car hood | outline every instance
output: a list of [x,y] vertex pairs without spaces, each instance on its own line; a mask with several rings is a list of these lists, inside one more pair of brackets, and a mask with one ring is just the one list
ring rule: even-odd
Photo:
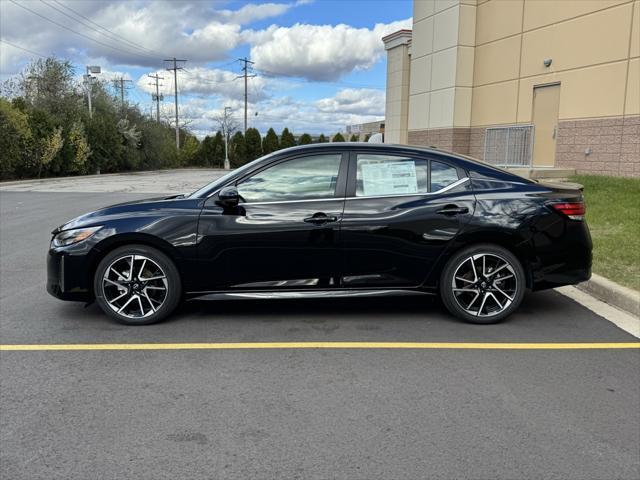
[[121,218],[144,217],[152,217],[168,213],[172,211],[183,211],[186,209],[196,209],[200,207],[201,199],[196,199],[186,198],[182,195],[174,195],[167,197],[157,197],[120,203],[105,207],[86,213],[75,218],[56,228],[52,233],[55,234],[64,230],[101,225]]

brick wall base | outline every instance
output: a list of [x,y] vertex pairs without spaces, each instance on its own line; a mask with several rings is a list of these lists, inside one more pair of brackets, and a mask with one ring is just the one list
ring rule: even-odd
[[556,148],[556,166],[564,168],[575,168],[578,173],[631,177],[640,177],[640,116],[621,117],[567,121],[559,121]]
[[408,131],[408,144],[413,145],[430,146],[444,150],[464,154],[468,154],[469,150],[469,128],[440,128],[436,129],[415,131]]
[[[640,177],[640,116],[627,116],[567,121],[560,121],[558,125],[555,166],[559,168],[573,168],[579,173],[631,177]],[[445,150],[468,155],[484,161],[485,127],[474,127],[470,128],[444,128],[408,132],[408,143],[414,145],[431,146]]]

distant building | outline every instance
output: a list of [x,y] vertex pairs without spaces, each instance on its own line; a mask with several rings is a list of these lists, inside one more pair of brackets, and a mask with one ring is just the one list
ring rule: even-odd
[[385,142],[429,145],[470,155],[500,165],[567,168],[581,172],[640,177],[640,0],[554,0],[453,0],[431,1],[414,0],[413,30],[401,30],[383,38],[388,55]]
[[375,133],[380,133],[384,134],[385,130],[385,119],[377,121],[354,125],[346,126],[344,134],[342,133],[345,138],[348,142],[354,134],[358,136],[358,141],[365,141],[365,138],[374,134]]

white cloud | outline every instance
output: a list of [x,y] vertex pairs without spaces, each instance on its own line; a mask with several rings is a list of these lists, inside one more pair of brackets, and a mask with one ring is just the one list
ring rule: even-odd
[[[226,70],[200,67],[195,67],[178,71],[178,91],[182,94],[202,95],[211,98],[222,98],[236,100],[242,100],[244,96],[244,82],[238,77],[238,73]],[[249,80],[249,95],[253,103],[269,98],[269,88],[278,88],[280,81],[259,76]],[[165,94],[173,95],[173,72],[161,70],[153,73],[165,78],[159,82],[163,85],[160,91]],[[145,74],[137,80],[138,87],[148,93],[155,93],[155,82]]]
[[335,25],[320,25],[296,24],[290,27],[271,27],[265,31],[245,34],[245,38],[262,40],[259,44],[255,43],[251,49],[251,58],[255,61],[258,68],[265,72],[285,76],[301,77],[317,81],[326,81],[335,80],[354,70],[369,68],[379,60],[384,51],[382,37],[397,30],[411,27],[411,18],[386,24],[376,24],[372,29],[358,28],[343,24]]
[[[58,3],[50,2],[24,2],[17,4],[2,0],[0,4],[0,28],[4,38],[26,48],[48,55],[56,51],[60,56],[78,52],[78,44],[87,56],[106,57],[112,64],[138,66],[157,66],[165,58],[176,57],[199,63],[221,60],[242,42],[242,25],[278,16],[305,2],[247,4],[237,10],[221,9],[215,3],[200,1],[189,2],[169,1],[122,1],[62,0]],[[10,65],[3,65],[3,70],[13,70]],[[7,54],[3,45],[3,57]],[[21,56],[30,57],[24,51]]]
[[340,90],[335,96],[319,100],[315,104],[320,112],[329,113],[350,114],[376,116],[384,116],[385,108],[385,94],[383,91],[371,89],[350,89]]
[[[279,133],[286,127],[297,134],[306,133],[332,135],[339,131],[343,131],[346,125],[358,124],[378,120],[384,117],[384,94],[376,90],[364,89],[347,89],[339,91],[335,96],[313,102],[298,101],[290,96],[268,98],[259,102],[250,102],[248,110],[249,126],[257,128],[264,134],[271,127]],[[214,102],[205,98],[187,98],[180,103],[180,122],[187,125],[189,130],[201,138],[216,131],[218,127],[215,120],[221,113],[224,106],[230,106],[237,122],[241,125],[243,112],[243,99],[221,98]],[[161,106],[162,115],[165,120],[173,122],[174,108],[172,103],[166,101]],[[376,108],[377,103],[382,104],[382,108]]]
[[218,16],[228,22],[242,25],[252,23],[252,22],[282,15],[293,7],[297,6],[300,2],[294,3],[279,3],[247,4],[237,10],[222,10],[218,12]]

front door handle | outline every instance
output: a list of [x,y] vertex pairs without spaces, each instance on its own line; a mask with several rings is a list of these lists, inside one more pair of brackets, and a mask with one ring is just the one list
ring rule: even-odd
[[444,215],[452,215],[465,214],[469,212],[469,209],[466,207],[460,207],[456,205],[447,205],[441,209],[436,211],[436,213]]
[[304,218],[304,222],[313,224],[320,225],[337,221],[339,219],[335,216],[327,216],[325,213],[319,212],[314,214],[314,215],[310,217]]

